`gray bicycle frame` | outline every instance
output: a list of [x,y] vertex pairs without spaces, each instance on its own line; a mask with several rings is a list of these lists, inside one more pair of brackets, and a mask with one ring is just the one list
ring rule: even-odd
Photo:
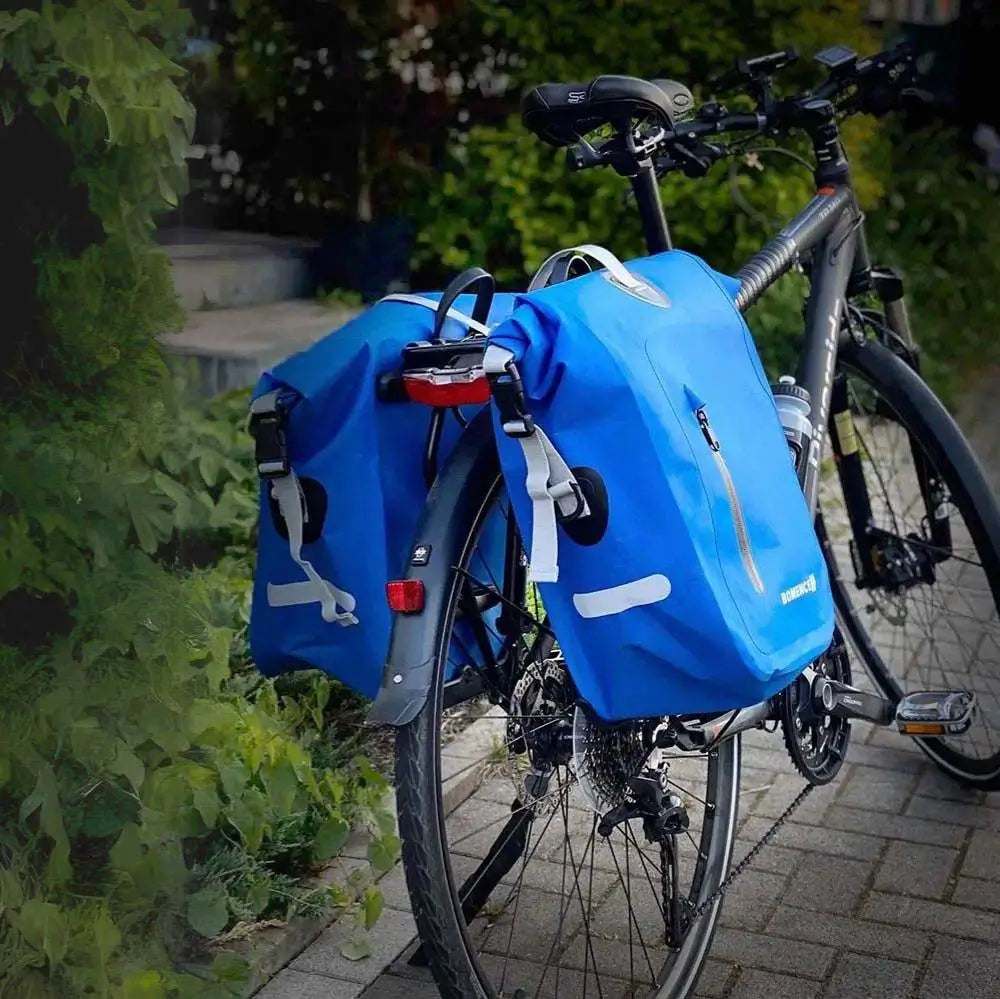
[[800,214],[754,255],[738,273],[741,284],[735,303],[744,312],[757,301],[766,290],[803,258],[811,254],[810,280],[811,287],[807,302],[804,340],[795,377],[797,383],[810,392],[812,437],[805,465],[803,488],[811,512],[816,513],[820,465],[828,420],[838,350],[845,328],[843,315],[852,275],[870,271],[870,263],[863,228],[863,220],[850,185],[822,188]]

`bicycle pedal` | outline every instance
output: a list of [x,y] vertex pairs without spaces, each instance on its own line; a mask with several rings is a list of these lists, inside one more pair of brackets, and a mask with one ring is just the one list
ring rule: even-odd
[[962,735],[970,729],[976,710],[976,695],[968,691],[919,691],[906,695],[897,705],[895,718],[898,730],[905,735],[917,737],[937,737]]

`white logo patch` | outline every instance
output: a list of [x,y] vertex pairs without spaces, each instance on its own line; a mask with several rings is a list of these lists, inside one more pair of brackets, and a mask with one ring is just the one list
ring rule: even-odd
[[795,585],[781,592],[780,597],[782,605],[786,605],[808,594],[817,592],[817,581],[814,574],[810,574],[806,579]]

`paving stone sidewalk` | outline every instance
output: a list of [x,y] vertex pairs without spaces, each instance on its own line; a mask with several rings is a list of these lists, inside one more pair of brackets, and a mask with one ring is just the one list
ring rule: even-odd
[[[835,784],[815,791],[727,896],[710,960],[699,984],[697,996],[745,999],[996,999],[1000,988],[1000,798],[966,790],[944,777],[911,743],[891,731],[856,725],[847,763]],[[427,973],[406,965],[416,934],[400,868],[381,882],[387,908],[373,935],[374,956],[356,964],[340,956],[341,931],[336,925],[328,929],[257,995],[263,999],[435,999],[438,994]],[[802,786],[790,767],[779,735],[754,732],[745,736],[740,821],[736,860],[744,855]],[[964,423],[996,486],[1000,486],[999,374],[985,378],[964,409]],[[487,781],[462,807],[497,808]],[[574,989],[563,988],[566,999],[575,999]]]

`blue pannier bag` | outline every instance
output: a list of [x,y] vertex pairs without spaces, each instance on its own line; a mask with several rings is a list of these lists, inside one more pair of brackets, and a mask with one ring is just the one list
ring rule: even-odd
[[[491,332],[484,363],[491,382],[495,430],[503,474],[530,561],[530,570],[579,693],[603,721],[715,712],[757,703],[782,689],[830,645],[835,623],[828,574],[766,377],[748,328],[732,299],[740,285],[686,252],[672,251],[622,264],[605,249],[588,246],[562,251],[546,262],[511,316]],[[579,257],[595,257],[603,268],[548,285],[560,266],[564,277]]]
[[[461,275],[444,293],[387,296],[344,326],[263,374],[252,396],[251,423],[261,481],[259,533],[250,625],[251,654],[259,671],[270,676],[298,669],[318,668],[370,698],[378,691],[392,626],[385,583],[400,578],[409,559],[428,491],[423,458],[432,419],[443,414],[437,465],[442,466],[462,431],[452,413],[398,398],[386,399],[384,377],[399,369],[403,348],[414,343],[482,336],[513,310],[514,295],[494,294],[490,275],[478,270]],[[485,277],[476,296],[457,293]],[[498,559],[503,550],[502,524],[494,532]],[[462,410],[468,419],[485,403]]]

